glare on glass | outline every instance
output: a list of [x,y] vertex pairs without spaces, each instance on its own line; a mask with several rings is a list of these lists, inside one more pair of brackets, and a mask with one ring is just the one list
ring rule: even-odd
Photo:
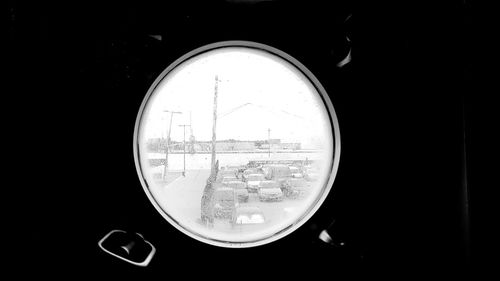
[[251,42],[232,41],[207,45],[185,55],[168,67],[154,82],[144,100],[138,115],[134,137],[134,151],[137,169],[144,189],[152,203],[168,222],[187,235],[213,245],[229,247],[247,247],[265,244],[286,236],[310,218],[319,207],[331,189],[339,161],[340,145],[338,123],[331,101],[317,79],[299,62],[285,53],[269,46]]

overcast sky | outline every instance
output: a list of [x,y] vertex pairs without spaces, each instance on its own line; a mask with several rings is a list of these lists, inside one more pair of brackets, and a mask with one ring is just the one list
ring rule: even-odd
[[[271,128],[271,138],[278,138],[285,142],[300,142],[305,147],[311,147],[318,143],[322,143],[331,146],[331,130],[326,110],[315,89],[305,77],[291,65],[280,58],[262,51],[247,48],[233,47],[218,49],[195,57],[185,62],[167,75],[153,94],[145,110],[141,135],[147,139],[167,136],[170,114],[163,110],[179,111],[184,114],[174,114],[170,138],[175,141],[183,141],[183,129],[178,125],[190,123],[190,112],[193,133],[197,140],[211,140],[212,136],[214,89],[216,74],[219,78],[218,89],[218,102],[217,139],[264,140],[268,138],[268,128]],[[186,127],[186,139],[190,134],[189,127]]]

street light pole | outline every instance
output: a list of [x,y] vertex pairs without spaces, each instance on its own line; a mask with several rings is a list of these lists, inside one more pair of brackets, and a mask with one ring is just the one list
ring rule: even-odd
[[271,147],[270,138],[270,133],[271,129],[269,127],[268,129],[268,157],[270,158]]
[[182,114],[182,112],[178,112],[174,111],[164,110],[164,112],[169,112],[171,113],[168,132],[167,137],[167,142],[165,154],[165,159],[163,175],[163,180],[166,180],[167,176],[168,158],[168,151],[170,143],[170,135],[173,117],[173,114]]
[[186,159],[185,160],[186,153],[186,149],[185,132],[185,127],[190,127],[190,125],[184,125],[186,124],[178,126],[183,127],[183,158],[183,175],[185,178],[186,165],[185,167]]

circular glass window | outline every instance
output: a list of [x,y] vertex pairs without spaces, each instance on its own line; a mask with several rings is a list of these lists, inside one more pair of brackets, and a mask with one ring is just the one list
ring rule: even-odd
[[304,223],[319,207],[331,189],[339,161],[340,145],[338,123],[331,101],[318,81],[302,64],[283,52],[269,46],[251,42],[229,41],[204,46],[185,55],[168,67],[155,81],[144,99],[137,118],[134,137],[134,153],[137,169],[144,189],[152,203],[168,222],[187,235],[210,244],[228,247],[249,247],[271,242],[287,235]]

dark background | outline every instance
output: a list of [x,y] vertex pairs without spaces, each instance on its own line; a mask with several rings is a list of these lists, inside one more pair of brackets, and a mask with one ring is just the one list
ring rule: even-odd
[[[22,156],[17,166],[23,186],[18,189],[21,197],[28,199],[16,218],[23,250],[15,263],[27,273],[66,273],[127,275],[133,273],[166,276],[171,273],[181,273],[191,277],[200,272],[217,277],[246,275],[288,277],[300,273],[316,276],[335,276],[341,270],[349,273],[402,272],[409,274],[438,270],[448,274],[467,273],[470,263],[468,199],[473,180],[469,96],[467,4],[460,1],[449,1],[440,5],[406,4],[361,6],[346,0],[322,5],[304,1],[165,1],[160,4],[142,1],[94,3],[85,1],[62,4],[28,4],[21,1],[9,1],[7,16],[7,81],[13,100],[5,102],[15,111],[11,116],[14,125],[5,129],[13,133],[17,153]],[[141,102],[154,79],[173,61],[194,48],[222,40],[248,40],[271,45],[295,57],[313,72],[329,93],[339,119],[342,147],[339,170],[332,192],[317,213],[298,230],[274,243],[250,249],[227,249],[206,245],[182,234],[166,222],[147,199],[136,173],[132,151],[132,139],[135,121]],[[159,250],[148,268],[134,267],[107,255],[98,248],[97,242],[113,228],[141,232]],[[347,247],[337,248],[323,243],[316,237],[327,227],[336,239],[346,242]],[[352,62],[341,68],[335,67],[352,46]],[[160,41],[149,35],[162,35]]]

